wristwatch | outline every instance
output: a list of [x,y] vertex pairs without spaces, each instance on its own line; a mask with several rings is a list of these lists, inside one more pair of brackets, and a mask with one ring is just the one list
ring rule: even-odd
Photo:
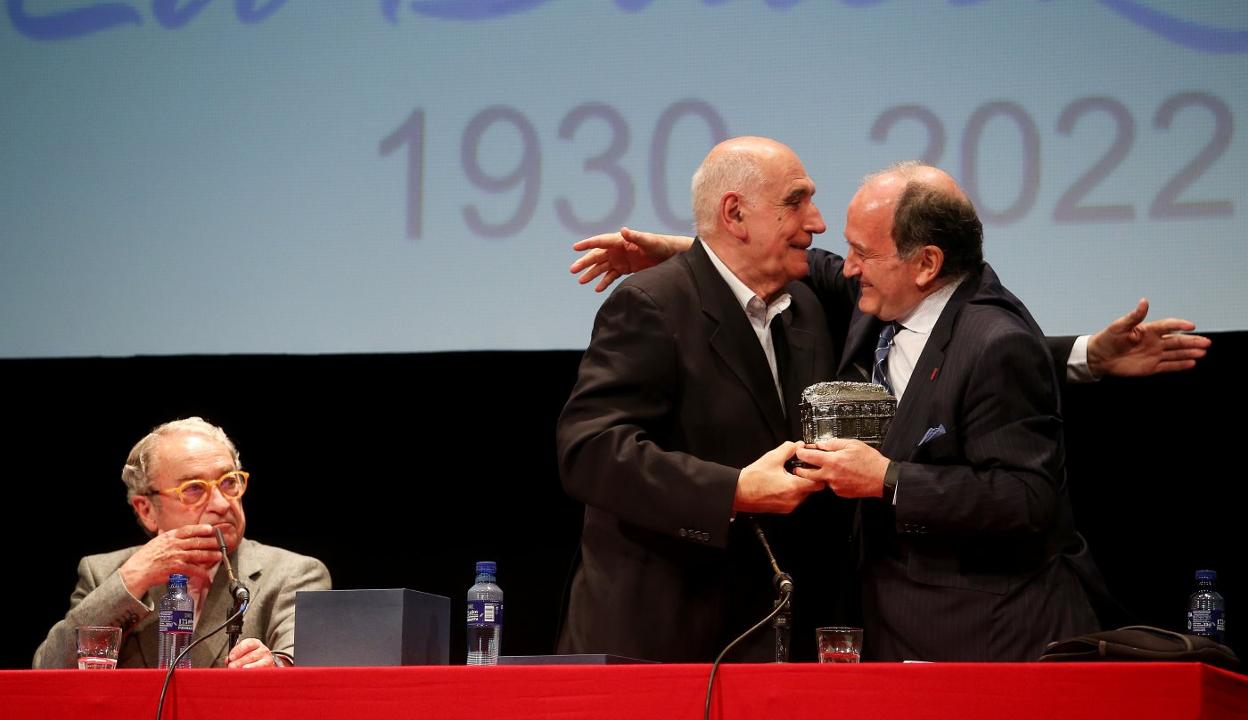
[[895,498],[896,488],[900,471],[899,465],[895,462],[890,460],[883,479],[883,493],[882,497],[884,501],[891,504],[895,504]]

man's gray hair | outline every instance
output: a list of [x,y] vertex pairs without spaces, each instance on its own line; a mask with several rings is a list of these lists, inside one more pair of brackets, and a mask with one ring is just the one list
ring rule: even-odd
[[692,177],[691,190],[694,215],[694,232],[704,238],[715,229],[720,198],[727,192],[734,191],[750,195],[762,187],[765,177],[759,165],[759,155],[745,148],[727,148],[722,151],[707,157]]
[[152,475],[154,471],[154,455],[160,439],[167,436],[179,434],[192,434],[204,436],[223,444],[231,453],[236,468],[241,467],[239,454],[234,444],[222,429],[198,417],[192,417],[167,422],[156,427],[137,443],[130,452],[122,471],[122,480],[127,488],[127,500],[149,493],[152,488]]

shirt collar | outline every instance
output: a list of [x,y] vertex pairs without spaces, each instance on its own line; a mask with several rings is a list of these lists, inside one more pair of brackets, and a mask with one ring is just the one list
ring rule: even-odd
[[767,303],[738,278],[716,254],[707,242],[702,241],[703,246],[707,253],[712,263],[728,285],[734,296],[742,308],[748,315],[751,311],[750,306],[766,307],[766,319],[768,323],[773,318],[788,307],[792,299],[788,292],[781,292],[771,303]]
[[923,298],[911,311],[897,320],[897,324],[903,329],[925,335],[929,334],[958,286],[964,281],[967,276],[963,275],[947,283],[942,287]]

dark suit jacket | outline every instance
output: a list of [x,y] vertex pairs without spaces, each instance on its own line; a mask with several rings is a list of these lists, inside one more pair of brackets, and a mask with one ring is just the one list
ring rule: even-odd
[[[791,305],[782,315],[787,343],[778,343],[788,415],[783,411],[763,352],[744,312],[699,242],[689,252],[628,279],[606,300],[596,317],[592,340],[581,363],[578,380],[558,422],[557,439],[561,476],[566,492],[586,505],[579,568],[573,582],[569,611],[559,645],[560,652],[609,653],[654,660],[710,662],[729,640],[766,615],[774,598],[771,569],[746,521],[729,522],[739,470],[785,440],[799,440],[797,398],[807,385],[828,378],[834,361],[822,311],[808,286],[790,283]],[[798,541],[785,534],[792,527],[818,527],[813,523],[796,523],[790,518],[763,518],[773,525],[771,539],[783,567],[785,548]],[[767,659],[771,633],[759,633],[756,644],[735,658]]]
[[[1036,659],[1049,641],[1097,629],[1096,618],[1078,575],[1096,572],[1075,529],[1066,484],[1057,377],[1042,334],[1023,304],[1001,285],[988,265],[958,286],[929,336],[881,450],[898,467],[897,501],[862,500],[864,658],[875,660],[1027,661]],[[852,320],[841,375],[855,380],[860,368],[869,368],[882,323],[858,312]],[[927,430],[944,426],[943,434],[922,443]]]
[[[130,596],[116,570],[140,548],[136,546],[105,554],[83,557],[78,568],[78,582],[70,601],[70,609],[65,618],[55,625],[37,651],[32,666],[36,668],[68,668],[76,666],[75,628],[85,625],[111,625],[124,629],[118,667],[156,668],[158,657],[157,611],[164,587],[150,588],[141,602]],[[237,576],[250,590],[252,602],[244,617],[243,637],[258,637],[271,651],[294,655],[295,593],[299,590],[329,590],[331,577],[320,560],[243,538],[230,560]],[[226,569],[219,567],[202,608],[197,607],[196,639],[225,621],[231,604]],[[227,637],[223,630],[191,651],[192,666],[202,668],[225,665]]]

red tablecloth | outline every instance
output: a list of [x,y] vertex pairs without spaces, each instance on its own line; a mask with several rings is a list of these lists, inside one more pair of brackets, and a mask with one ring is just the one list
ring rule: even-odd
[[[1118,718],[1167,720],[1248,718],[1248,677],[1191,663],[1111,663],[1059,664],[997,664],[730,665],[721,668],[711,716],[722,720],[770,718],[922,719],[1095,720]],[[237,720],[288,717],[303,720],[395,720],[399,718],[628,718],[696,720],[701,717],[709,665],[648,665],[644,666],[524,666],[516,667],[296,668],[249,671],[205,670],[179,671],[173,680],[163,717],[174,720]],[[0,719],[29,718],[79,720],[154,719],[163,672],[152,670],[84,671],[0,671]]]

